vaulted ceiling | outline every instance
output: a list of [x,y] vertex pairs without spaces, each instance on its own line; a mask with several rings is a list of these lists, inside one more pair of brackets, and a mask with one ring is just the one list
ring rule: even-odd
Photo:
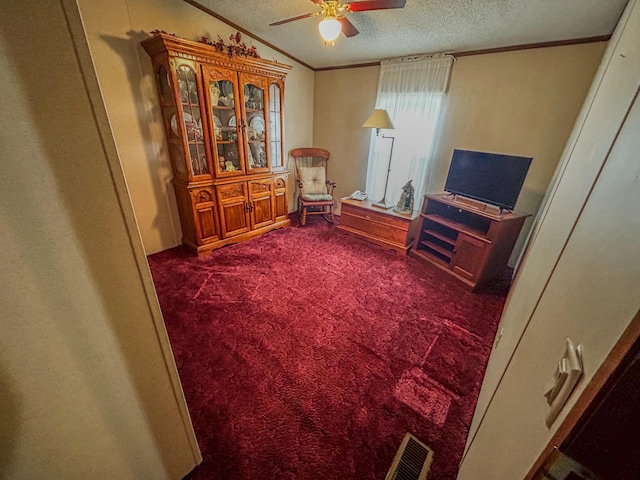
[[346,13],[349,19],[360,33],[350,38],[340,35],[334,46],[325,45],[318,32],[318,25],[321,15],[275,26],[269,24],[292,17],[320,11],[320,7],[312,0],[243,0],[239,1],[219,0],[184,0],[221,18],[315,69],[374,62],[387,58],[423,53],[452,52],[464,52],[539,43],[554,42],[603,36],[611,34],[628,0],[407,0],[404,8]]

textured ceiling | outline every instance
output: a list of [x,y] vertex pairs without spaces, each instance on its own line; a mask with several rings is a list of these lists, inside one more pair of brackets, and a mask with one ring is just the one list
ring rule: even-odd
[[320,17],[308,18],[270,28],[269,23],[320,10],[311,0],[277,0],[273,1],[255,0],[185,0],[193,4],[198,4],[313,68],[320,68],[376,62],[382,59],[420,53],[455,52],[471,51],[528,44],[586,38],[611,34],[628,0],[407,0],[405,8],[399,9],[347,13],[348,17],[361,33],[349,39],[341,35],[333,46],[324,46],[317,27]]

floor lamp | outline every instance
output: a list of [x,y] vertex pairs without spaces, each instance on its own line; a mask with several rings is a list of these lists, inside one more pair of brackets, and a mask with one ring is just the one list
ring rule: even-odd
[[[381,129],[393,129],[395,128],[386,110],[384,109],[375,109],[374,111],[362,126],[368,128],[376,128],[376,134],[378,137]],[[394,137],[387,137],[382,134],[382,138],[386,138],[391,140],[391,145],[385,182],[385,187],[383,197],[380,201],[371,204],[379,208],[388,209],[394,205],[387,202],[386,197],[389,175],[391,168],[391,163],[394,141]]]

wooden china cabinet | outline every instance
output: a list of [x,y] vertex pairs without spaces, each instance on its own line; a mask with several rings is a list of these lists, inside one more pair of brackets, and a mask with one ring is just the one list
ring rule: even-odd
[[284,163],[283,122],[284,79],[291,67],[277,62],[239,55],[230,56],[208,44],[186,40],[164,33],[157,33],[141,43],[152,60],[169,153],[174,176],[173,181],[183,232],[183,244],[200,254],[205,254],[216,248],[289,225],[287,199],[287,171]]

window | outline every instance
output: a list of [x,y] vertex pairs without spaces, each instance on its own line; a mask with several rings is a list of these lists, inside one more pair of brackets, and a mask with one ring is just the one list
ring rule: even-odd
[[[446,54],[427,57],[410,57],[382,62],[379,81],[376,108],[386,109],[396,129],[383,131],[377,137],[373,131],[369,159],[367,181],[367,191],[373,201],[383,197],[388,169],[387,192],[386,198],[395,204],[399,198],[402,186],[412,179],[417,199],[421,197],[428,183],[430,165],[454,59]],[[393,148],[391,153],[391,141],[383,137],[394,137]]]

